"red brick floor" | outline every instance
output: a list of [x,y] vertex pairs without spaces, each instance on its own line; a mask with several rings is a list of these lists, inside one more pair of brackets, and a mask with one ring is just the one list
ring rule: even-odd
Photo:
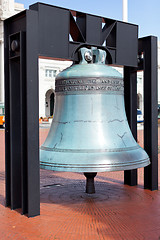
[[[41,183],[40,187],[41,193],[41,215],[33,218],[28,218],[20,214],[19,211],[12,211],[4,206],[4,130],[0,130],[0,240],[11,239],[19,240],[24,239],[32,240],[41,239],[46,240],[50,239],[65,240],[96,240],[100,239],[131,240],[141,239],[150,240],[156,240],[160,239],[160,191],[151,191],[143,189],[143,169],[138,170],[139,174],[138,181],[138,186],[134,187],[125,186],[123,183],[123,172],[119,172],[99,173],[95,179],[96,194],[91,195],[85,194],[85,177],[79,173],[52,172],[52,171],[41,170]],[[40,142],[42,143],[47,134],[48,129],[40,129]],[[140,138],[140,132],[138,136]],[[159,179],[160,186],[160,177]]]

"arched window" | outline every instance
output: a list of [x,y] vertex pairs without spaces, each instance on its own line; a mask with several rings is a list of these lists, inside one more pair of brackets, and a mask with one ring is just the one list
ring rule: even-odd
[[46,93],[45,102],[45,113],[47,117],[53,116],[54,108],[54,93],[53,89],[49,89]]
[[50,116],[52,116],[54,111],[54,91],[50,96]]
[[141,109],[142,111],[143,105],[142,100],[142,96],[139,92],[137,95],[137,109]]

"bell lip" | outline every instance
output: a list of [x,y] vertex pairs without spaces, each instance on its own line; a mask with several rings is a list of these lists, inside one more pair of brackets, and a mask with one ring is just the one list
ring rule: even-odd
[[120,171],[136,169],[148,166],[151,163],[149,158],[145,158],[147,159],[135,161],[124,163],[115,164],[115,167],[113,163],[109,165],[110,164],[96,164],[91,166],[85,165],[87,166],[82,165],[84,166],[81,165],[81,167],[76,165],[77,164],[72,165],[70,164],[66,164],[67,166],[64,164],[60,166],[60,163],[59,165],[54,163],[49,165],[44,162],[44,164],[41,160],[40,164],[40,168],[43,169],[55,171],[70,172],[105,172]]

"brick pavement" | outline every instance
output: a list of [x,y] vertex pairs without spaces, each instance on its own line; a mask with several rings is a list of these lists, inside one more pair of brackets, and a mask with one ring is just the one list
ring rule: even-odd
[[[41,215],[33,218],[28,218],[22,215],[18,211],[12,211],[8,208],[4,208],[4,130],[0,130],[0,218],[0,240],[13,239],[19,240],[23,239],[32,240],[42,239],[46,240],[50,239],[69,240],[93,240],[104,239],[108,240],[112,239],[119,240],[135,240],[137,239],[156,240],[160,239],[160,191],[151,191],[143,189],[143,169],[138,170],[139,174],[137,187],[131,187],[123,185],[123,172],[117,172],[99,173],[95,179],[96,194],[92,195],[85,194],[85,177],[79,173],[52,172],[52,171],[41,170],[41,182],[40,186],[41,194]],[[42,143],[46,136],[48,131],[47,129],[40,129],[40,142]],[[140,131],[138,137],[140,140],[142,131]],[[159,183],[160,186],[160,178]]]

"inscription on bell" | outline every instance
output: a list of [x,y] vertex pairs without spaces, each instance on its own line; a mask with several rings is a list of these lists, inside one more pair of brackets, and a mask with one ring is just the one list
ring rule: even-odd
[[114,91],[123,92],[124,90],[124,83],[122,78],[114,78],[116,79],[110,78],[86,78],[84,79],[72,79],[68,80],[64,79],[60,79],[56,80],[56,92],[60,92],[77,91]]

